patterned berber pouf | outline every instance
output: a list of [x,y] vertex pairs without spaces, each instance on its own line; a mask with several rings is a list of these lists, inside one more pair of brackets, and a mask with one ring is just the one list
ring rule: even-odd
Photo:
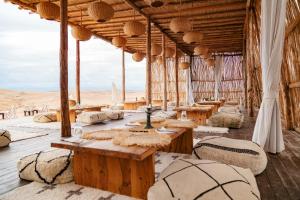
[[177,119],[177,112],[175,111],[160,111],[156,113],[152,116],[157,117],[159,117],[165,119]]
[[72,169],[73,157],[72,151],[60,149],[54,149],[44,152],[42,151],[38,153],[23,157],[18,161],[17,166],[19,173],[19,177],[24,180],[33,181],[50,184],[59,184],[71,182],[73,179],[73,173]]
[[116,120],[123,119],[124,117],[124,113],[123,111],[113,110],[106,110],[108,111],[104,111],[108,119],[112,120]]
[[202,199],[209,200],[207,199],[220,200],[228,199],[241,200],[255,200],[260,199],[260,195],[255,178],[249,169],[245,169],[208,160],[181,159],[177,159],[161,173],[158,180],[148,191],[148,200],[174,200],[180,199],[185,200]]
[[200,159],[205,159],[213,160],[227,164],[238,166],[244,168],[249,168],[256,176],[264,171],[267,165],[267,158],[266,154],[262,148],[258,145],[252,141],[232,139],[230,138],[214,136],[205,137],[193,147],[193,157]]
[[244,115],[240,113],[232,113],[218,112],[210,117],[208,120],[208,126],[219,127],[236,128],[241,128],[244,120]]
[[9,131],[1,129],[0,130],[0,147],[5,147],[9,145],[11,141],[11,137]]
[[103,122],[108,119],[107,115],[103,112],[94,111],[92,112],[84,112],[78,115],[77,118],[77,122],[83,123],[86,124],[95,124]]
[[33,119],[34,122],[42,123],[46,123],[55,122],[57,121],[57,115],[54,113],[42,113],[35,115]]

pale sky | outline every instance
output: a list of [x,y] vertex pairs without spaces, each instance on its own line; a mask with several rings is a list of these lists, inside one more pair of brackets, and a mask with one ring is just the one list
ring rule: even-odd
[[[0,81],[0,89],[30,90],[49,91],[58,90],[59,86],[59,23],[40,19],[39,15],[35,14],[29,14],[29,11],[24,10],[20,10],[14,5],[10,3],[5,3],[1,0],[0,5],[0,72],[1,76]],[[120,89],[121,81],[121,50],[116,48],[110,44],[99,39],[92,39],[85,42],[81,42],[81,78],[82,90],[111,90],[112,83],[114,80]],[[145,82],[145,60],[139,63],[132,61],[131,54],[126,54],[126,90],[144,90]],[[71,36],[69,28],[69,89],[74,91],[75,85],[75,39]]]

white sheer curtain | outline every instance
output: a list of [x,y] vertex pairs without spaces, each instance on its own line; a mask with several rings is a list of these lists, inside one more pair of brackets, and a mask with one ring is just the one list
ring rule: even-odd
[[262,0],[261,15],[261,57],[262,67],[263,99],[260,108],[256,123],[252,140],[262,146],[267,151],[273,153],[284,151],[284,146],[281,123],[279,103],[279,86],[284,42],[285,28],[286,4],[286,0]]
[[219,90],[221,82],[222,76],[223,57],[221,56],[216,56],[214,71],[215,84],[215,88],[214,99],[217,100],[220,98],[219,94]]
[[191,76],[191,70],[190,72],[192,65],[193,67],[193,60],[190,56],[189,60],[190,64],[190,68],[186,70],[185,69],[186,75],[186,105],[191,105],[195,103],[193,95],[192,85]]

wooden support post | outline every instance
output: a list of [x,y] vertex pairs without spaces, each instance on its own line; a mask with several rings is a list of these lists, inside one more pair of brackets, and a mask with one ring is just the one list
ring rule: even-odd
[[78,40],[76,40],[76,100],[79,105],[81,103],[80,90],[80,41]]
[[126,99],[126,91],[125,82],[126,84],[125,79],[125,52],[123,47],[122,49],[122,102],[124,103]]
[[247,66],[247,70],[246,71],[248,72],[247,77],[247,85],[248,103],[248,113],[250,117],[253,117],[254,115],[254,104],[253,100],[254,96],[253,79],[253,70],[254,66],[253,57],[251,54],[252,51],[254,51],[253,44],[253,24],[252,26],[253,20],[253,14],[252,9],[249,14],[250,16],[249,20],[250,25],[249,30],[249,35],[250,39],[248,43],[249,45],[250,56],[246,58],[248,62]]
[[146,69],[146,105],[152,104],[151,103],[152,99],[151,96],[152,94],[151,89],[152,85],[151,80],[151,72],[152,74],[151,67],[151,22],[149,17],[147,17],[147,43],[146,56],[147,60]]
[[163,68],[163,110],[166,111],[167,109],[167,69],[166,65],[165,48],[165,37],[163,33],[162,36],[162,52]]
[[176,97],[176,107],[179,107],[179,92],[178,77],[178,49],[176,44],[175,49],[175,81]]
[[68,12],[68,7],[67,9],[68,4],[68,0],[60,0],[60,20],[61,18],[60,27],[60,90],[61,118],[61,136],[64,137],[70,137],[71,135],[71,130],[69,114],[68,92]]

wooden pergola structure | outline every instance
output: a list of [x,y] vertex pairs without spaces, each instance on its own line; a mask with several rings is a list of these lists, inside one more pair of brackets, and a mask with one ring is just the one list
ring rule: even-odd
[[[261,103],[261,79],[259,53],[259,16],[260,0],[218,0],[210,1],[206,0],[200,1],[186,0],[170,1],[162,7],[158,8],[151,7],[145,0],[113,0],[105,1],[113,7],[114,13],[112,19],[102,23],[94,21],[87,13],[87,8],[91,0],[54,0],[50,2],[57,4],[60,8],[61,39],[60,44],[60,78],[62,121],[62,136],[66,137],[71,135],[70,128],[68,97],[68,38],[67,29],[68,25],[75,25],[83,27],[91,32],[94,36],[110,43],[113,37],[119,36],[126,37],[127,43],[122,52],[122,100],[125,101],[125,67],[124,52],[134,53],[139,52],[146,54],[146,95],[147,105],[151,103],[153,94],[152,79],[153,81],[151,47],[152,43],[162,45],[163,87],[163,108],[166,109],[168,96],[167,87],[167,76],[169,76],[165,54],[166,47],[172,47],[176,52],[174,57],[176,105],[179,105],[179,71],[178,73],[179,54],[183,53],[188,57],[192,57],[192,72],[202,74],[193,68],[199,61],[193,54],[195,45],[184,43],[182,33],[175,33],[170,30],[169,25],[172,19],[181,16],[188,17],[193,25],[193,30],[202,32],[204,36],[201,45],[207,47],[213,55],[238,56],[242,59],[242,77],[221,80],[229,82],[240,81],[241,91],[233,91],[244,97],[245,103],[252,117],[254,110]],[[300,19],[299,8],[299,0],[288,0],[288,13],[286,37],[286,48],[282,74],[281,89],[281,100],[283,104],[282,112],[286,127],[290,129],[300,129],[299,98],[300,93],[299,88],[300,75],[299,64],[299,41],[296,36],[299,32],[299,23]],[[123,32],[124,23],[134,18],[146,26],[146,33],[138,37],[127,37]],[[21,8],[36,13],[36,5],[43,0],[7,0]],[[80,44],[78,40],[76,44],[77,66],[76,70],[77,100],[80,103]],[[199,85],[203,82],[208,83],[212,80],[197,80]],[[202,93],[197,91],[193,92]]]

